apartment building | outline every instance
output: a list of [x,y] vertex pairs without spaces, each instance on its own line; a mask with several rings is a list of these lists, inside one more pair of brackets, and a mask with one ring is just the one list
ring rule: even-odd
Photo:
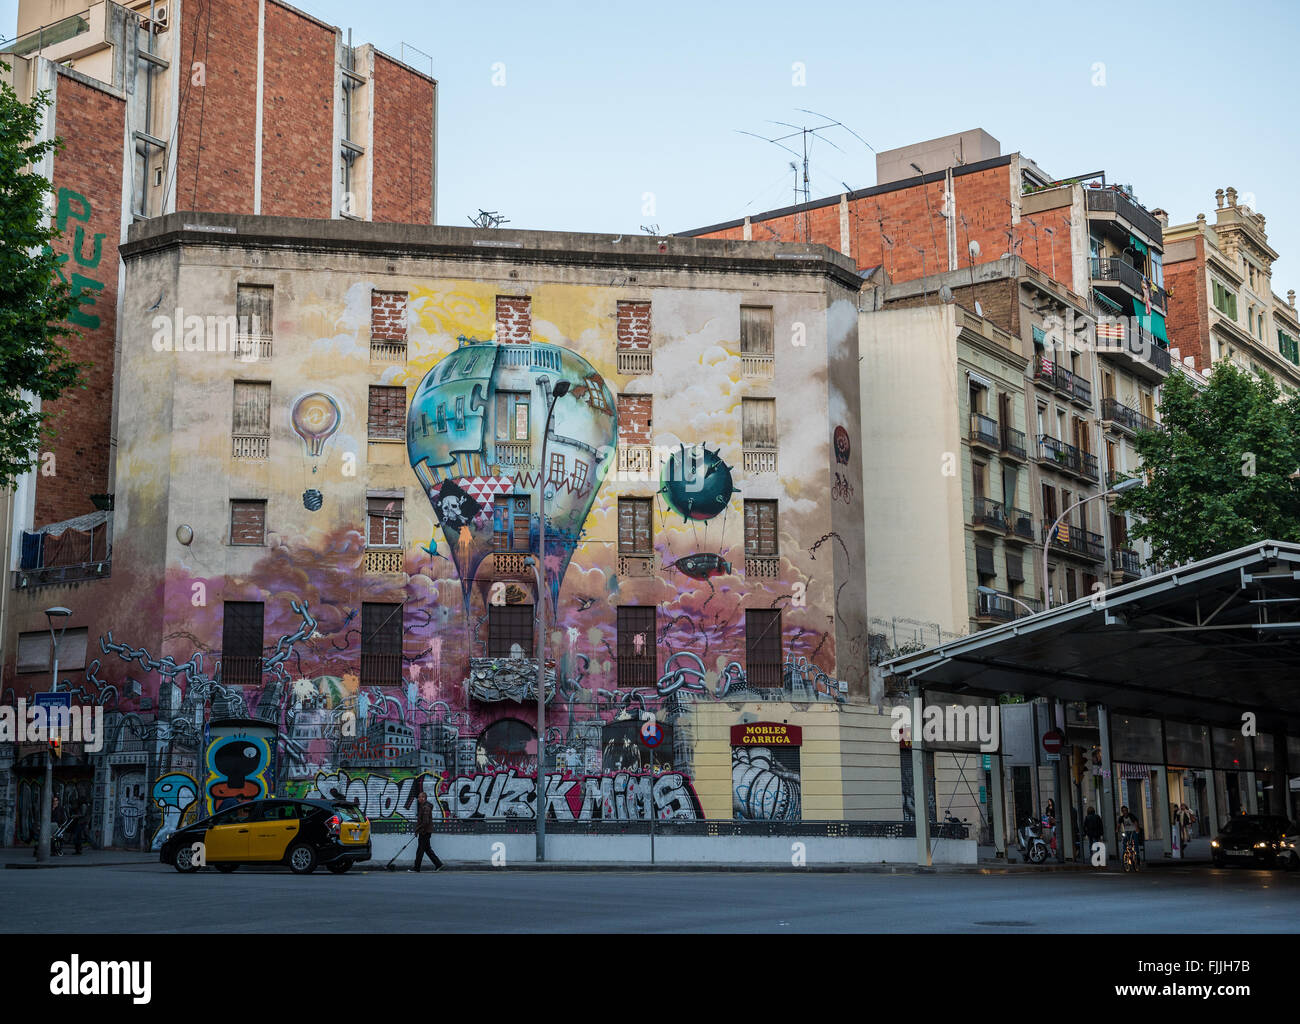
[[[110,712],[110,740],[102,754],[73,757],[55,773],[94,801],[98,835],[125,837],[121,810],[144,791],[149,841],[158,842],[162,778],[184,776],[198,801],[209,799],[204,723],[236,718],[266,751],[254,785],[294,795],[424,787],[447,819],[531,815],[535,806],[537,672],[543,660],[548,707],[544,742],[551,813],[559,818],[902,819],[902,794],[889,718],[868,704],[856,274],[848,260],[819,246],[748,245],[186,213],[136,223],[126,245],[116,538],[111,578],[92,585],[31,585],[13,595],[13,641],[29,660],[5,665],[5,684],[21,696],[49,686],[43,607],[65,604],[81,647],[59,660],[63,685]],[[269,311],[271,330],[221,345],[221,329],[249,302]],[[644,712],[655,712],[666,736],[653,752],[638,740]],[[376,799],[370,817],[412,816],[414,807]],[[8,838],[29,838],[31,814],[8,821]],[[34,769],[20,756],[11,785],[33,785]],[[546,581],[536,576],[544,520]]]
[[1209,224],[1204,214],[1198,214],[1195,222],[1164,228],[1167,245],[1166,271],[1170,285],[1170,319],[1181,358],[1205,373],[1219,361],[1229,361],[1245,370],[1274,377],[1282,387],[1300,388],[1300,318],[1297,313],[1294,290],[1288,290],[1286,301],[1272,290],[1272,265],[1279,255],[1269,244],[1264,216],[1240,200],[1236,188],[1216,189],[1215,224]]

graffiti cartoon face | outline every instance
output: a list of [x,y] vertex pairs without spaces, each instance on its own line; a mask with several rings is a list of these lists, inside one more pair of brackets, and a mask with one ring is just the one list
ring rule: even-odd
[[134,841],[138,833],[145,809],[145,783],[144,772],[124,772],[118,782],[118,811],[122,834],[128,842]]
[[185,813],[196,802],[198,795],[198,785],[192,777],[182,773],[170,773],[159,778],[155,783],[152,790],[152,798],[162,812],[163,820],[153,839],[152,849],[158,850],[169,836],[179,827]]
[[265,781],[260,777],[267,767],[269,759],[266,743],[248,737],[232,736],[216,740],[209,751],[210,770],[208,792],[216,810],[227,802],[253,800],[265,795]]
[[843,426],[836,426],[833,436],[836,461],[840,464],[848,465],[851,448],[849,434]]

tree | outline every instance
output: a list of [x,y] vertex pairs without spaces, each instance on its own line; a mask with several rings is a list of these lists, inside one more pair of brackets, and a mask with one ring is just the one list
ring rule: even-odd
[[1282,392],[1272,377],[1258,377],[1224,361],[1214,368],[1203,391],[1182,375],[1172,375],[1163,386],[1160,427],[1138,434],[1135,444],[1147,482],[1119,496],[1116,507],[1138,518],[1131,535],[1150,541],[1155,562],[1180,564],[1266,539],[1300,542],[1300,481],[1288,479],[1300,466],[1300,395],[1293,391]]
[[[63,145],[59,139],[34,142],[49,100],[48,91],[39,92],[28,105],[21,102],[11,85],[0,78],[0,379],[4,386],[0,393],[0,489],[8,486],[38,463],[41,438],[53,435],[45,423],[49,413],[34,410],[24,392],[48,403],[81,382],[82,364],[74,363],[59,339],[77,336],[66,320],[81,305],[59,273],[60,263],[51,246],[58,233],[51,224],[47,204],[53,189],[48,180],[34,172],[35,165]],[[0,63],[0,73],[7,72],[10,66]]]

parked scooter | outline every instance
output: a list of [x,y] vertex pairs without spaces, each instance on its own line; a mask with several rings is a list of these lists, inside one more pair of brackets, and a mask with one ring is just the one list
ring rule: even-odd
[[1033,819],[1026,819],[1024,825],[1017,832],[1017,839],[1018,847],[1023,858],[1030,863],[1041,864],[1049,858],[1051,850],[1048,843],[1043,837],[1043,826]]

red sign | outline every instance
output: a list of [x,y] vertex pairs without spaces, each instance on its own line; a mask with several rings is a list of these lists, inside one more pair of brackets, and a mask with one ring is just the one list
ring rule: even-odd
[[1066,740],[1060,731],[1052,730],[1043,735],[1042,742],[1043,749],[1050,754],[1055,754],[1059,753]]
[[731,746],[802,746],[802,727],[788,725],[783,723],[746,723],[731,727]]

